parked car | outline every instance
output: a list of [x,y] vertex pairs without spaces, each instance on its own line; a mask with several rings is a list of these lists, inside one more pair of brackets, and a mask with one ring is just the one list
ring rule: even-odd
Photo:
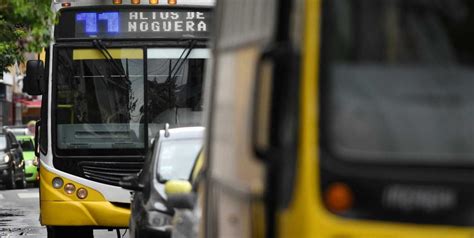
[[131,238],[161,237],[170,237],[172,228],[171,223],[174,213],[174,209],[167,205],[165,189],[166,182],[179,180],[188,181],[202,146],[204,133],[204,127],[190,127],[186,128],[178,128],[166,130],[161,130],[155,139],[148,154],[143,170],[136,176],[124,178],[121,182],[122,187],[136,191],[132,197],[131,216],[129,227]]
[[19,188],[26,188],[26,179],[24,170],[25,166],[22,150],[19,143],[12,132],[8,130],[3,129],[0,135],[0,183],[11,189],[18,187]]
[[39,180],[37,164],[38,165],[37,157],[36,159],[35,156],[35,151],[34,136],[28,135],[17,135],[16,138],[18,141],[22,149],[23,153],[23,158],[25,162],[25,169],[24,167],[26,179],[27,182],[32,183],[38,184]]

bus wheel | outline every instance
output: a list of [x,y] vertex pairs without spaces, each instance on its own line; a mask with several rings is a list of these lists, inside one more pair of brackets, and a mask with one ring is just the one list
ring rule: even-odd
[[93,238],[93,229],[89,228],[70,227],[56,226],[48,226],[47,229],[47,237],[50,238]]

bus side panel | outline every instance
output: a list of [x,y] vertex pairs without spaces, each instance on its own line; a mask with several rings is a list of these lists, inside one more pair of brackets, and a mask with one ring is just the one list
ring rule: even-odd
[[[216,78],[220,80],[215,85],[214,104],[212,110],[213,123],[210,130],[211,135],[210,150],[212,160],[210,164],[210,176],[212,181],[207,203],[214,216],[208,222],[216,237],[249,237],[251,233],[258,234],[263,234],[264,227],[255,228],[255,224],[263,224],[263,218],[262,209],[258,210],[258,205],[252,202],[252,196],[262,196],[264,176],[263,165],[254,158],[250,145],[251,127],[251,117],[241,115],[251,115],[253,79],[255,72],[255,63],[259,52],[256,47],[250,46],[231,53],[218,54]],[[259,221],[254,221],[255,217],[260,217]],[[254,219],[246,219],[250,217]]]
[[324,238],[337,237],[364,238],[370,237],[387,238],[402,238],[406,237],[419,238],[452,238],[473,237],[474,229],[465,227],[427,225],[363,220],[355,220],[339,217],[329,212],[324,206],[321,192],[318,188],[320,184],[318,149],[318,130],[317,126],[319,122],[318,99],[319,56],[320,36],[319,28],[320,24],[321,0],[306,0],[304,23],[305,29],[303,54],[303,72],[301,80],[300,115],[300,139],[298,161],[298,170],[294,198],[289,208],[280,214],[278,226],[278,237],[296,237],[309,238],[320,237]]

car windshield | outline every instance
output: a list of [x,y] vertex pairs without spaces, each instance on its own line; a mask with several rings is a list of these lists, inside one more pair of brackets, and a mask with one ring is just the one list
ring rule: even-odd
[[470,0],[388,0],[384,1],[376,0],[357,1],[353,0],[333,0],[325,2],[324,24],[321,104],[322,112],[323,150],[334,156],[347,160],[358,161],[444,163],[474,163],[474,106],[474,95],[472,91],[474,84],[474,1]]
[[7,143],[5,135],[0,135],[0,150],[2,151],[6,149],[7,147]]
[[99,150],[107,150],[118,152],[125,149],[143,149],[145,144],[143,127],[144,107],[144,66],[142,49],[111,49],[107,51],[95,49],[83,49],[59,48],[57,52],[56,89],[56,103],[55,107],[56,113],[57,135],[56,134],[58,152],[74,154],[74,150],[82,149],[88,153]]
[[[165,124],[167,123],[174,127],[200,126],[202,123],[203,102],[202,97],[206,60],[210,57],[210,53],[209,49],[198,48],[194,49],[190,52],[183,48],[153,48],[147,50],[148,96],[148,119],[149,137],[154,137],[159,130],[163,129]],[[180,58],[185,58],[187,54],[187,60],[179,59]]]
[[158,175],[160,179],[165,181],[172,180],[186,180],[190,177],[191,171],[198,156],[202,146],[202,140],[196,139],[190,140],[175,140],[163,141],[160,148],[158,158]]
[[30,139],[20,139],[19,142],[23,151],[29,152],[34,151],[34,145],[32,140]]

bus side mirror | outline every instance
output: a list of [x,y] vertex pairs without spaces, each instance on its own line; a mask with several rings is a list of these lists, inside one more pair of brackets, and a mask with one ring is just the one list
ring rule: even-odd
[[[295,122],[287,118],[289,113],[297,114],[297,111],[288,111],[288,108],[297,109],[299,99],[297,93],[297,89],[292,85],[296,85],[299,78],[294,76],[295,69],[296,55],[291,46],[284,43],[280,43],[267,48],[262,53],[257,63],[256,70],[255,83],[253,95],[253,105],[251,140],[253,150],[257,158],[264,161],[279,153],[278,150],[290,140],[295,139],[289,134],[294,130]],[[288,78],[292,78],[296,81],[289,82]],[[294,115],[289,116],[294,118]]]
[[34,144],[35,148],[33,149],[35,150],[34,153],[37,158],[41,157],[40,156],[40,147],[39,142],[40,134],[41,120],[37,120],[39,121],[36,121],[35,126]]
[[269,152],[271,145],[270,139],[271,121],[271,111],[272,105],[271,105],[273,81],[274,54],[273,56],[274,49],[270,48],[263,52],[258,60],[256,69],[255,84],[253,95],[253,112],[252,119],[253,117],[252,130],[252,144],[254,152],[259,159],[264,159]]
[[187,181],[177,180],[171,180],[165,183],[165,192],[167,196],[167,205],[173,208],[180,209],[193,209],[195,205],[196,201],[196,194],[192,191],[192,187],[191,183]]
[[41,95],[42,93],[41,86],[44,82],[43,83],[44,77],[44,65],[42,61],[40,60],[31,60],[27,62],[26,76],[23,80],[23,92],[25,92],[30,95]]

